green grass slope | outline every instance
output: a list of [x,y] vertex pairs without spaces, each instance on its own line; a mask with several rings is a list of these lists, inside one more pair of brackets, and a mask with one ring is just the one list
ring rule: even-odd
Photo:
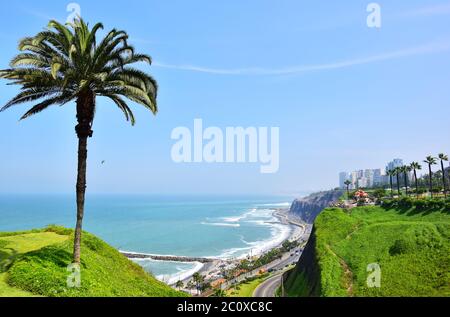
[[72,259],[72,230],[56,227],[50,227],[46,229],[15,233],[0,233],[0,296],[6,297],[29,296],[74,297],[147,297],[172,297],[185,295],[158,281],[139,266],[126,258],[115,249],[96,237],[88,233],[84,233],[82,241],[81,274],[81,288],[68,288],[67,279],[70,273],[67,268]]
[[[407,210],[386,210],[380,207],[359,207],[347,212],[338,208],[325,209],[315,221],[314,238],[313,253],[308,262],[298,266],[295,271],[286,277],[287,295],[292,296],[314,295],[319,296],[450,296],[450,215],[443,211],[429,212],[418,212],[414,208]],[[378,263],[381,269],[381,288],[371,288],[367,286],[368,271],[367,266],[372,263]],[[304,265],[316,266],[316,277],[305,276],[308,272]],[[316,288],[314,292],[308,291],[312,287]],[[312,279],[315,285],[311,285]]]

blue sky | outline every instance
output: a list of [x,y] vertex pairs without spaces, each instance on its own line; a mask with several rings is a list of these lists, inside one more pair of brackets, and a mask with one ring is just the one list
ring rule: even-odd
[[[151,54],[155,64],[147,69],[158,80],[160,88],[158,117],[154,117],[139,106],[134,106],[137,122],[135,127],[129,126],[115,106],[103,99],[99,99],[93,138],[89,141],[88,190],[95,193],[149,193],[298,194],[305,191],[336,187],[339,171],[382,167],[395,156],[407,161],[420,160],[427,155],[450,151],[450,18],[450,1],[380,1],[383,27],[371,30],[366,24],[368,1],[196,1],[144,1],[130,0],[122,7],[111,1],[79,1],[83,18],[92,23],[102,21],[106,30],[116,27],[127,31],[138,51]],[[61,108],[56,107],[25,121],[17,122],[28,106],[21,105],[0,114],[0,193],[64,193],[73,191],[76,171],[75,105],[69,104]],[[174,164],[169,153],[174,142],[170,137],[172,129],[179,126],[192,127],[194,118],[202,118],[205,126],[269,126],[280,127],[280,168],[277,174],[260,174],[258,164]],[[0,13],[0,68],[6,68],[10,59],[16,54],[17,41],[22,37],[32,35],[44,28],[51,17],[65,22],[69,1],[11,1]],[[0,103],[5,104],[19,89],[0,81]]]

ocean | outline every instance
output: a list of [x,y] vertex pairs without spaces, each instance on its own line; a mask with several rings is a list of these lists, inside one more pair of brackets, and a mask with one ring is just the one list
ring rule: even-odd
[[[273,208],[289,207],[292,197],[249,197],[195,196],[177,196],[87,195],[83,229],[95,234],[119,250],[152,254],[228,258],[244,257],[249,254],[258,254],[276,246],[286,239],[290,233],[290,228],[277,222],[272,213]],[[51,224],[74,227],[76,215],[75,200],[72,195],[0,195],[0,231],[17,231],[44,227]],[[146,260],[135,260],[159,279],[169,283],[186,277],[201,268],[201,264]]]

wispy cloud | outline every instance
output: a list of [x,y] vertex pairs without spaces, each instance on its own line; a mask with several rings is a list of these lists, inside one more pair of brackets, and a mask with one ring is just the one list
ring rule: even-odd
[[450,14],[450,3],[444,3],[446,4],[441,4],[429,6],[411,10],[406,12],[402,14],[403,16],[412,17],[429,16],[442,15],[446,15]]
[[162,68],[184,71],[188,71],[220,75],[289,75],[298,74],[315,71],[333,70],[352,67],[360,65],[368,64],[413,56],[437,53],[450,51],[450,41],[434,43],[421,46],[400,50],[382,54],[336,62],[320,64],[295,66],[280,68],[262,68],[258,67],[248,68],[237,68],[231,69],[213,68],[191,65],[179,65],[156,62],[153,63],[154,66]]
[[23,8],[22,7],[22,11],[27,14],[37,18],[42,19],[47,21],[55,19],[55,18],[47,14],[33,9]]

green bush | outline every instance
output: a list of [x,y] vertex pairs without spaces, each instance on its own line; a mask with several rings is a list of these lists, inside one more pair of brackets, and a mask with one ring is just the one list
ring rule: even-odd
[[445,204],[445,211],[450,212],[450,201],[447,201]]
[[402,198],[398,200],[398,207],[402,209],[409,209],[413,207],[414,203],[412,199],[408,197],[402,197]]
[[428,204],[427,200],[421,199],[420,199],[415,202],[415,206],[416,210],[423,211],[428,209]]
[[403,239],[397,239],[389,250],[389,254],[392,256],[398,255],[405,254],[412,250],[413,249],[413,245],[412,244],[409,240]]
[[381,205],[385,210],[394,209],[409,209],[414,208],[418,211],[434,211],[449,210],[448,208],[449,200],[444,200],[437,198],[430,199],[430,198],[421,199],[417,199],[409,197],[403,197],[399,199],[388,199],[383,201]]

